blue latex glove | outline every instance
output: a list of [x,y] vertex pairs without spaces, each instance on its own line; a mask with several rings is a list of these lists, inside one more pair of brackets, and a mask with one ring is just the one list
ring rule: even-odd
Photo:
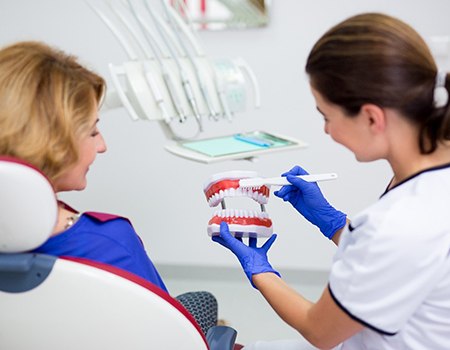
[[212,240],[231,250],[236,256],[241,264],[242,267],[253,287],[256,288],[252,281],[252,276],[256,274],[267,272],[272,272],[279,276],[281,274],[274,270],[268,261],[267,254],[268,251],[278,235],[274,234],[259,248],[256,246],[257,240],[256,238],[249,238],[249,247],[242,242],[242,239],[233,237],[230,233],[227,223],[221,221],[220,230],[220,236],[212,236]]
[[282,199],[291,203],[294,208],[310,222],[319,228],[322,233],[328,238],[331,239],[337,231],[345,226],[346,222],[346,215],[332,207],[323,196],[317,183],[305,181],[294,176],[297,175],[307,175],[308,173],[299,166],[296,166],[289,171],[283,174],[292,185],[283,186],[279,191],[275,191],[274,194]]

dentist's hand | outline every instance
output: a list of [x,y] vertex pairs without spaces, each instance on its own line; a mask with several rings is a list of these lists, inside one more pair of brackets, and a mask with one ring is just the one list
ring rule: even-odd
[[337,231],[344,227],[346,223],[346,214],[342,213],[331,206],[324,197],[316,183],[312,182],[307,182],[295,176],[309,174],[299,166],[295,166],[292,170],[283,174],[292,185],[283,186],[279,191],[275,191],[274,194],[282,199],[291,203],[294,208],[310,222],[319,228],[322,233],[328,238],[331,239]]
[[244,271],[253,287],[256,288],[252,281],[252,275],[267,272],[272,272],[279,276],[281,274],[274,270],[268,261],[267,253],[276,238],[276,234],[274,234],[258,249],[256,244],[257,240],[256,238],[249,238],[249,246],[245,245],[242,240],[234,237],[230,234],[227,223],[222,222],[220,226],[220,236],[212,236],[212,240],[231,250],[236,256],[241,264]]

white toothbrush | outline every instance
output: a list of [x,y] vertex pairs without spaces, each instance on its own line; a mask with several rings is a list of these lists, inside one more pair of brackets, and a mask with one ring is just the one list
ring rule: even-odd
[[[253,178],[246,178],[239,180],[239,188],[258,188],[264,185],[270,185],[279,186],[290,185],[290,182],[284,177],[280,177],[264,178],[257,177]],[[326,173],[322,174],[318,174],[300,175],[296,176],[308,182],[316,182],[320,181],[333,180],[337,178],[337,173]]]

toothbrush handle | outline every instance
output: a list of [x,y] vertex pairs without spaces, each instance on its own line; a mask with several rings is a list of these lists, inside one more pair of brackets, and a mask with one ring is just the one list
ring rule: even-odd
[[325,173],[321,174],[317,174],[303,175],[299,175],[298,177],[308,182],[315,182],[322,181],[333,180],[337,178],[337,174],[335,173]]
[[[319,174],[301,175],[296,176],[308,182],[316,182],[321,181],[332,180],[337,178],[337,174],[335,173],[327,173],[323,174]],[[290,185],[289,181],[284,177],[274,177],[272,178],[266,178],[265,181],[266,184],[271,185],[279,186]]]

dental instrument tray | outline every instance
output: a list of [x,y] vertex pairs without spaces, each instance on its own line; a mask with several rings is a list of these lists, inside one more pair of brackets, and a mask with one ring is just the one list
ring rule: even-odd
[[192,160],[204,163],[210,163],[228,160],[251,159],[265,154],[282,151],[304,148],[308,145],[302,141],[289,137],[262,131],[251,131],[224,136],[188,141],[183,141],[175,142],[165,146],[166,150],[176,155]]

